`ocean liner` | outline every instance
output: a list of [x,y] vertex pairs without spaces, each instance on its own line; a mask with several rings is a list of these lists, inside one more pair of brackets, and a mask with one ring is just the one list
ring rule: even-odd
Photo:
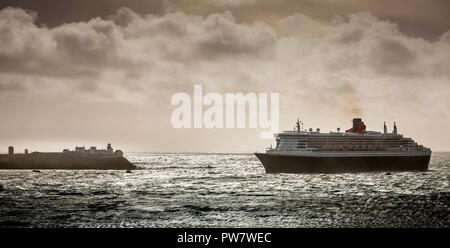
[[390,171],[427,171],[431,153],[430,149],[418,144],[412,139],[397,133],[397,128],[395,122],[393,132],[388,134],[386,124],[384,122],[384,132],[366,131],[366,127],[361,118],[353,118],[353,127],[341,133],[338,127],[337,132],[321,133],[319,128],[315,132],[311,127],[308,131],[301,129],[301,122],[297,120],[295,131],[285,131],[281,133],[275,134],[276,142],[276,147],[267,149],[265,153],[254,153],[263,165],[267,173],[328,173],[351,172]]

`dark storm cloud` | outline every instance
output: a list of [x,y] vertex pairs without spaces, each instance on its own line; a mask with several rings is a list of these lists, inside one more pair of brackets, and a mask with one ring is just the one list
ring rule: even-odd
[[384,39],[386,40],[381,40],[371,52],[370,54],[373,58],[372,62],[376,72],[381,73],[390,73],[409,76],[414,75],[417,71],[413,71],[411,66],[416,62],[417,56],[414,52],[409,49],[406,45],[399,41],[394,39]]
[[[325,69],[337,72],[350,72],[360,71],[366,73],[371,71],[379,75],[405,75],[409,77],[432,74],[430,70],[435,65],[448,63],[442,53],[448,46],[448,36],[446,32],[439,41],[433,43],[423,39],[415,39],[402,34],[395,23],[381,20],[369,13],[361,13],[353,14],[331,25],[321,24],[304,15],[298,14],[280,20],[278,27],[285,30],[285,36],[278,36],[274,29],[262,22],[246,23],[239,23],[231,12],[216,13],[205,17],[189,15],[182,13],[169,13],[161,16],[153,15],[142,16],[127,8],[122,8],[106,19],[94,18],[85,22],[66,23],[51,28],[38,26],[36,13],[13,8],[6,8],[0,11],[0,31],[3,45],[0,49],[0,72],[76,79],[78,78],[89,81],[116,81],[126,75],[135,75],[134,80],[143,81],[151,75],[149,82],[180,81],[173,78],[179,75],[190,74],[189,70],[202,70],[202,75],[211,70],[233,70],[234,65],[241,64],[241,68],[246,70],[238,78],[256,68],[253,64],[268,63],[279,65],[289,63],[288,68],[299,65],[303,71],[312,70],[314,74]],[[209,69],[192,67],[212,59],[214,63],[209,65]],[[441,69],[445,76],[445,70]]]
[[350,45],[356,42],[358,42],[362,39],[364,32],[363,30],[359,29],[355,29],[353,30],[349,30],[343,33],[338,37],[335,38],[337,38],[336,40],[341,43]]
[[263,23],[259,23],[247,24],[237,23],[233,15],[228,10],[223,13],[212,14],[204,18],[197,16],[193,16],[182,13],[169,13],[162,16],[146,15],[148,16],[139,16],[131,10],[127,8],[122,8],[114,15],[108,17],[122,28],[124,38],[132,40],[150,41],[146,44],[154,44],[158,50],[153,52],[161,55],[164,59],[198,61],[202,59],[216,59],[230,56],[259,54],[273,47],[276,43],[276,34],[271,28]]
[[[161,14],[141,14],[129,8],[120,8],[104,16],[97,16],[81,21],[45,26],[39,24],[40,12],[28,12],[20,8],[5,8],[0,11],[0,110],[8,114],[8,124],[23,123],[31,116],[45,125],[22,126],[31,133],[62,128],[58,122],[52,123],[35,113],[37,108],[51,118],[55,118],[51,113],[58,113],[58,118],[68,120],[64,125],[76,135],[82,134],[84,129],[100,134],[122,137],[131,137],[135,140],[157,140],[165,142],[160,149],[171,149],[179,138],[171,136],[169,118],[171,109],[170,98],[176,92],[192,93],[193,84],[203,84],[204,91],[229,92],[281,92],[280,118],[289,118],[298,111],[324,123],[330,123],[343,115],[348,118],[356,113],[379,116],[392,114],[407,123],[412,114],[424,116],[435,125],[449,122],[449,116],[442,116],[448,107],[450,69],[450,31],[445,32],[435,40],[413,37],[403,32],[401,27],[391,20],[386,20],[368,12],[357,12],[335,18],[329,22],[301,13],[282,16],[271,16],[269,10],[273,3],[262,1],[228,1],[224,2],[212,1],[199,7],[183,1],[166,1],[164,7],[167,11]],[[194,148],[203,134],[185,142]],[[243,21],[242,14],[247,10],[254,18]],[[259,4],[265,6],[262,12],[249,8]],[[213,8],[232,9],[207,14]],[[234,147],[231,139],[222,146]],[[101,116],[103,127],[98,125],[97,116]],[[256,17],[267,14],[265,21]],[[318,1],[310,6],[326,3]],[[132,129],[125,123],[133,123]],[[187,11],[171,11],[179,9]]]
[[4,93],[6,92],[9,93],[23,93],[27,90],[24,84],[20,82],[16,82],[6,81],[3,77],[3,81],[0,82],[0,91]]
[[[276,34],[267,26],[263,24],[256,24],[251,27],[245,24],[240,24],[236,23],[234,17],[230,16],[231,20],[226,18],[227,15],[220,15],[214,14],[207,18],[204,23],[204,33],[211,34],[200,38],[197,47],[199,53],[208,57],[224,56],[231,56],[243,54],[257,54],[268,49],[270,49],[276,44]],[[228,11],[228,16],[232,15]]]
[[100,68],[132,65],[131,61],[127,60],[119,54],[123,44],[122,34],[111,21],[96,18],[86,22],[65,24],[52,28],[40,27],[36,26],[36,13],[20,9],[6,8],[0,11],[0,35],[2,43],[0,50],[0,71],[7,72],[59,77],[72,77],[95,76],[101,72]]
[[137,13],[144,14],[162,14],[164,10],[163,5],[163,0],[93,0],[38,0],[2,0],[0,3],[0,9],[8,6],[15,7],[19,7],[25,9],[30,9],[38,12],[40,17],[38,23],[47,25],[51,27],[60,25],[63,23],[86,21],[96,17],[100,17],[104,18],[115,13],[120,7],[128,7]]
[[[251,59],[273,49],[276,44],[276,35],[272,29],[263,23],[247,24],[238,24],[231,13],[213,14],[205,18],[178,13],[170,13],[163,16],[146,15],[142,16],[126,8],[119,9],[116,14],[108,16],[108,19],[94,18],[85,22],[66,23],[50,28],[37,25],[38,16],[35,12],[9,7],[0,11],[0,31],[3,43],[0,49],[0,72],[22,76],[33,76],[37,79],[53,78],[66,81],[63,85],[71,82],[76,84],[79,80],[81,86],[75,88],[83,92],[104,92],[105,85],[117,86],[122,85],[127,89],[142,89],[142,84],[150,84],[173,88],[175,84],[185,84],[172,77],[179,75],[190,74],[187,68],[179,71],[175,65],[179,64],[183,66],[209,60],[221,60],[228,57],[244,55]],[[89,83],[97,85],[88,86]]]
[[39,22],[51,26],[57,26],[64,23],[87,21],[95,17],[105,18],[121,7],[127,7],[139,14],[150,14],[161,15],[169,11],[175,11],[198,15],[205,17],[211,14],[231,10],[238,20],[247,22],[262,21],[274,26],[279,20],[297,13],[302,13],[322,22],[330,23],[336,15],[344,16],[350,13],[364,11],[370,12],[384,19],[388,19],[399,24],[401,31],[407,34],[432,40],[438,39],[442,33],[450,28],[450,2],[446,0],[435,0],[431,1],[421,0],[398,0],[394,1],[386,0],[345,0],[339,1],[317,0],[285,0],[281,1],[263,0],[141,0],[98,0],[94,1],[88,0],[65,1],[55,0],[2,0],[0,4],[0,9],[9,6],[19,7],[37,11],[40,16]]

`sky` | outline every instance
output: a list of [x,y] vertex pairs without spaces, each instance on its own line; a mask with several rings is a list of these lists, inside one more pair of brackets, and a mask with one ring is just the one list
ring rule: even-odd
[[221,129],[174,129],[171,124],[171,114],[178,107],[171,104],[171,97],[179,91],[193,96],[193,85],[202,85],[204,93],[279,93],[280,130],[291,130],[299,116],[306,128],[319,128],[323,131],[351,128],[351,118],[361,117],[369,130],[381,131],[385,120],[390,131],[395,120],[399,132],[436,151],[450,151],[450,96],[450,2],[417,0],[382,1],[354,0],[291,0],[281,1],[259,0],[202,0],[126,1],[122,0],[74,1],[43,0],[39,1],[0,1],[0,152],[6,152],[8,144],[19,150],[55,151],[80,145],[104,147],[109,142],[116,148],[128,151],[179,152],[247,152],[262,151],[275,141],[259,139],[261,128]]

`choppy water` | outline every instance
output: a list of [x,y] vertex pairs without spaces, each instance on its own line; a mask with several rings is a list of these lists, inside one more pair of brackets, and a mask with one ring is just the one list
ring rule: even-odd
[[127,155],[128,159],[144,169],[126,173],[122,171],[85,171],[43,170],[39,173],[27,170],[23,171],[18,170],[0,171],[0,183],[5,188],[0,190],[0,226],[29,227],[450,227],[450,153],[433,153],[429,172],[405,172],[388,175],[384,173],[332,174],[265,174],[263,167],[253,154],[170,154],[136,153]]

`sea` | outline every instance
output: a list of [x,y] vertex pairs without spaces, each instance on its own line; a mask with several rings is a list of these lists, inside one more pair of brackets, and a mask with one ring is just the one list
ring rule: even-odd
[[126,157],[140,169],[128,173],[124,171],[76,170],[0,170],[0,227],[147,227],[151,228],[184,227],[374,227],[450,227],[450,153],[436,152],[432,155],[429,170],[425,172],[394,172],[323,174],[266,174],[263,167],[253,154],[147,153],[126,153]]

